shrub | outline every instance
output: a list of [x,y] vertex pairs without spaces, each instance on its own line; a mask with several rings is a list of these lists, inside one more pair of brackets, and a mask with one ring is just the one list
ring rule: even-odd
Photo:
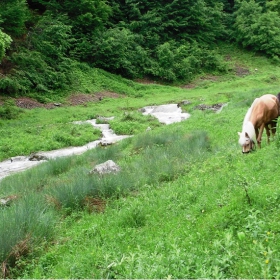
[[6,99],[3,105],[1,106],[0,107],[0,118],[5,119],[16,119],[19,115],[19,114],[23,112],[23,110],[17,107],[15,104],[14,100],[10,99]]
[[26,27],[25,25],[27,21],[30,17],[30,11],[29,13],[27,2],[24,0],[13,0],[5,1],[5,0],[0,2],[0,19],[1,17],[0,26],[3,28],[4,32],[10,35],[15,37],[19,37],[25,33],[26,31]]
[[182,45],[178,46],[175,42],[167,42],[157,47],[155,53],[155,58],[153,62],[152,66],[148,73],[149,74],[168,82],[185,81],[190,81],[198,74],[204,70],[210,72],[227,72],[227,66],[220,55],[213,50],[201,47],[195,42],[191,44],[186,43]]
[[143,74],[143,69],[149,65],[149,58],[147,53],[137,42],[137,36],[127,29],[123,28],[113,28],[101,33],[96,41],[92,45],[92,55],[90,59],[95,67],[98,67],[111,72],[115,73],[120,74],[126,77],[133,78]]
[[242,1],[239,9],[235,12],[236,20],[234,25],[235,29],[235,33],[234,35],[238,43],[242,44],[243,47],[250,48],[255,51],[261,51],[274,59],[279,60],[280,47],[280,36],[279,32],[280,26],[280,21],[278,13],[269,10],[264,12],[262,7],[257,3],[253,0],[248,1]]
[[3,57],[4,57],[6,50],[7,49],[8,49],[12,41],[11,37],[5,33],[0,30],[0,62],[1,62]]

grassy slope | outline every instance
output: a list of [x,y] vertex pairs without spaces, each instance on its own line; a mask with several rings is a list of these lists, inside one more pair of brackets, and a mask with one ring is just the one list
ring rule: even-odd
[[[241,128],[243,118],[254,97],[267,93],[279,93],[280,68],[270,64],[264,59],[251,57],[247,54],[239,53],[237,57],[239,65],[250,68],[252,74],[243,78],[229,77],[222,77],[220,81],[211,82],[203,80],[197,82],[198,87],[191,89],[183,89],[167,87],[133,85],[129,90],[142,98],[131,97],[120,100],[107,100],[93,108],[97,114],[117,114],[122,110],[133,110],[146,105],[159,104],[187,99],[194,103],[185,107],[193,115],[188,121],[166,127],[165,130],[173,133],[174,129],[188,133],[197,130],[207,131],[212,148],[209,156],[202,161],[198,160],[185,167],[187,171],[172,181],[154,184],[144,184],[138,191],[119,198],[108,200],[104,213],[77,212],[62,221],[58,229],[55,244],[42,248],[41,256],[37,259],[35,251],[33,258],[19,261],[18,266],[23,268],[18,277],[23,278],[205,278],[280,278],[279,255],[279,205],[280,191],[278,185],[280,175],[278,171],[278,139],[268,147],[264,142],[262,149],[249,155],[243,156],[237,142],[237,133]],[[220,114],[191,110],[195,104],[209,103],[230,102]],[[81,115],[86,118],[86,109]]]

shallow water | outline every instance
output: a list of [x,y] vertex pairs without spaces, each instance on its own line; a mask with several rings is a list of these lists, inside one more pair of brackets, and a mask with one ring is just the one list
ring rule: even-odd
[[[93,125],[93,127],[100,129],[102,132],[102,138],[98,140],[88,143],[86,145],[78,147],[70,147],[44,152],[39,152],[34,154],[30,156],[19,156],[13,157],[0,163],[0,180],[14,173],[21,172],[48,160],[66,156],[77,155],[81,154],[89,150],[94,148],[100,144],[103,145],[109,145],[128,137],[132,137],[129,135],[116,135],[112,129],[110,129],[109,124],[96,124],[96,119],[84,121]],[[161,123],[168,124],[185,120],[191,116],[187,113],[182,113],[182,109],[176,105],[178,104],[167,104],[169,105],[152,106],[148,106],[141,109],[141,112],[145,115],[149,114],[155,116]],[[84,122],[80,121],[77,121],[73,123],[75,123],[78,125]],[[106,119],[111,119],[115,117],[113,117]]]

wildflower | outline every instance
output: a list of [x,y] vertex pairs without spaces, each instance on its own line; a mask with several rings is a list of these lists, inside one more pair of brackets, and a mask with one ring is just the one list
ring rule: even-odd
[[264,254],[265,257],[267,254],[266,250],[263,254]]
[[267,235],[270,235],[270,232],[268,230]]
[[265,263],[268,264],[269,262],[268,258],[267,260],[266,258]]

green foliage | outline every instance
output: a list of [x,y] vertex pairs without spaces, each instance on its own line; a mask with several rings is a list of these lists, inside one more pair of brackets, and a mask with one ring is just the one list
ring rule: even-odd
[[[69,119],[64,122],[54,124],[51,117],[49,117],[48,123],[41,119],[41,124],[35,124],[29,121],[29,122],[22,116],[23,120],[18,120],[13,123],[14,124],[8,123],[6,125],[0,124],[0,132],[6,134],[1,138],[0,159],[7,159],[7,158],[19,155],[29,155],[35,151],[46,151],[71,146],[80,146],[100,138],[100,130],[94,128],[89,124],[76,125],[76,124],[69,123]],[[5,111],[7,117],[13,117],[17,110],[11,107]],[[42,117],[50,116],[46,113]],[[13,143],[11,143],[11,138],[14,138]]]
[[137,41],[137,35],[134,34],[127,29],[112,28],[102,33],[98,36],[98,40],[92,45],[92,54],[90,59],[95,67],[101,68],[111,72],[120,74],[123,76],[133,78],[143,75],[144,69],[150,65],[150,59],[147,52]]
[[65,16],[60,16],[59,18],[55,18],[50,15],[46,15],[39,20],[37,24],[33,27],[30,33],[30,36],[27,43],[30,50],[34,49],[39,52],[45,57],[47,62],[52,63],[54,62],[59,63],[64,60],[65,60],[72,44],[76,41],[73,39],[71,30],[72,26],[65,24],[66,20]]
[[61,1],[53,0],[49,1],[41,0],[36,0],[43,5],[54,14],[65,14],[74,25],[75,33],[78,37],[78,32],[81,32],[80,37],[84,34],[91,33],[97,28],[102,27],[107,20],[111,12],[110,7],[106,3],[106,1],[100,0],[78,0],[70,1],[72,0]]
[[156,50],[156,58],[153,63],[152,67],[148,73],[153,76],[158,77],[162,80],[169,82],[182,81],[188,82],[194,79],[195,76],[203,71],[209,71],[226,72],[227,68],[226,64],[223,60],[219,54],[212,50],[210,50],[200,47],[194,42],[191,44],[185,44],[178,47],[173,43],[166,42],[162,45],[158,46]]
[[[105,1],[99,0],[92,0],[58,1],[54,0],[52,1],[38,0],[42,4],[52,13],[50,14],[55,15],[56,19],[64,23],[67,28],[71,25],[72,38],[76,39],[70,42],[71,46],[71,56],[76,59],[86,62],[91,61],[89,56],[92,52],[92,47],[98,40],[98,35],[104,31],[104,26],[106,23],[111,12],[110,8]],[[67,45],[70,41],[66,41]]]
[[[201,43],[207,41],[212,43],[222,30],[221,20],[222,14],[222,4],[215,2],[209,4],[205,1],[171,1],[167,2],[163,1],[143,1],[140,3],[134,0],[130,0],[125,5],[120,1],[110,1],[116,10],[116,20],[121,23],[126,22],[133,32],[143,35],[147,39],[149,48],[154,49],[158,44],[162,44],[167,41],[174,40],[180,41],[183,39],[189,41],[197,41]],[[152,43],[154,37],[155,43]],[[157,41],[158,37],[161,40]]]
[[[21,203],[22,199],[29,201],[27,209],[20,209],[20,221],[28,216],[39,225],[32,227],[29,220],[24,224],[18,223],[20,228],[33,229],[34,243],[28,243],[31,254],[17,250],[16,266],[7,277],[12,278],[170,278],[279,278],[279,238],[278,234],[279,198],[278,145],[276,141],[267,146],[264,142],[261,150],[245,156],[241,154],[236,131],[241,128],[243,118],[254,97],[269,92],[274,93],[279,92],[279,67],[271,65],[266,59],[238,52],[231,54],[232,63],[259,70],[240,78],[227,74],[219,83],[214,79],[197,80],[194,88],[189,89],[152,84],[141,85],[80,65],[80,69],[86,69],[89,75],[82,78],[85,84],[97,79],[100,86],[112,77],[112,83],[143,98],[130,98],[108,99],[85,106],[59,108],[52,110],[37,109],[28,111],[18,120],[0,121],[2,140],[8,138],[11,150],[25,142],[36,151],[35,143],[24,139],[20,131],[40,135],[46,129],[52,137],[65,126],[68,132],[62,132],[64,137],[70,134],[79,135],[75,126],[65,125],[72,121],[85,119],[89,116],[116,114],[116,122],[142,121],[136,109],[143,106],[190,100],[191,104],[183,107],[192,110],[191,117],[187,121],[153,129],[108,147],[99,147],[82,155],[44,163],[33,169],[6,178],[1,181],[0,198],[13,194],[17,195],[19,199],[12,202],[10,207],[2,207],[1,211],[8,211]],[[121,166],[121,173],[102,175],[88,174],[95,165],[111,158]],[[230,103],[218,114],[206,110],[202,112],[193,108],[198,104],[215,104],[222,101]],[[17,248],[18,240],[29,241],[24,235],[18,239],[13,238],[18,231],[12,213],[8,220],[16,230],[9,236],[2,233],[10,248]],[[54,206],[61,218],[57,224],[48,223],[48,218],[52,219]],[[102,214],[95,212],[100,204],[107,207]],[[51,225],[46,233],[47,241],[40,237],[46,228],[45,224]],[[33,207],[33,201],[39,202],[37,206],[45,206],[43,214],[40,208]],[[51,138],[45,136],[40,142],[45,143]],[[86,199],[93,202],[93,207],[85,203]],[[15,259],[11,259],[11,266]]]
[[0,273],[0,276],[4,278],[7,276],[6,274],[16,263],[20,257],[30,253],[33,247],[49,240],[53,237],[54,231],[54,226],[56,223],[56,216],[51,209],[50,210],[43,199],[34,194],[21,198],[19,202],[12,205],[8,208],[0,208],[1,225],[0,230],[0,255],[3,268]]
[[1,63],[2,59],[5,55],[7,49],[9,48],[12,41],[11,37],[5,33],[0,30],[0,61]]
[[25,0],[2,0],[0,3],[0,26],[4,31],[6,33],[14,37],[19,37],[25,34],[26,30],[26,26],[25,24],[30,17],[30,12],[28,8],[27,3]]
[[[142,78],[146,76],[169,83],[189,82],[202,73],[224,73],[227,69],[223,60],[216,50],[217,40],[230,40],[254,51],[260,51],[278,62],[279,56],[279,32],[280,27],[278,1],[240,1],[191,0],[177,1],[140,1],[130,0],[125,2],[118,0],[76,0],[72,1],[44,0],[15,0],[9,1],[3,0],[0,5],[0,41],[0,60],[4,58],[3,75],[0,80],[0,89],[6,94],[12,95],[30,93],[51,95],[75,87],[80,81],[73,77],[73,65],[82,61],[90,65],[131,79]],[[84,87],[87,92],[89,87]]]
[[7,99],[3,102],[5,103],[0,107],[0,118],[5,119],[16,119],[23,111],[23,110],[19,108],[15,105],[15,101],[11,99]]
[[67,58],[68,51],[73,40],[71,36],[71,27],[66,25],[59,20],[54,19],[50,16],[42,17],[42,18],[32,30],[26,42],[26,48],[22,48],[12,54],[10,58],[11,62],[17,66],[13,73],[6,76],[2,79],[0,79],[0,87],[6,94],[21,94],[31,91],[43,92],[47,93],[56,90],[68,87],[72,80],[71,69],[71,60]]
[[132,135],[140,133],[144,131],[149,127],[153,129],[159,126],[160,126],[159,121],[154,118],[150,116],[144,116],[139,112],[125,112],[121,117],[115,118],[109,122],[110,126],[115,133],[119,135]]
[[279,33],[280,25],[279,13],[271,11],[263,12],[263,8],[257,3],[253,0],[248,1],[244,1],[240,4],[240,8],[236,11],[235,16],[236,16],[235,25],[236,33],[235,31],[236,41],[244,47],[248,47],[255,51],[261,51],[265,53],[269,56],[278,61],[279,60],[280,46],[280,37]]
[[266,8],[271,11],[277,12],[279,16],[280,14],[280,4],[279,0],[269,0],[271,1],[266,1],[265,4],[266,4]]
[[19,82],[15,77],[11,75],[12,76],[5,76],[0,79],[0,89],[1,89],[3,93],[10,94],[17,92],[26,92],[27,90],[27,88],[23,86],[23,85],[20,80]]

